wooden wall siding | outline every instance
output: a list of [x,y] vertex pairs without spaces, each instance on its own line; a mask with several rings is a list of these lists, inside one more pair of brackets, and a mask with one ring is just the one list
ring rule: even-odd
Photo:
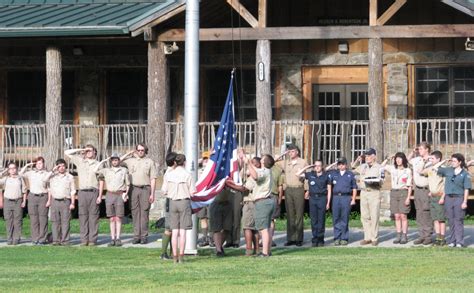
[[6,99],[7,93],[7,72],[4,70],[0,70],[0,125],[2,125],[6,123],[7,119],[7,97]]

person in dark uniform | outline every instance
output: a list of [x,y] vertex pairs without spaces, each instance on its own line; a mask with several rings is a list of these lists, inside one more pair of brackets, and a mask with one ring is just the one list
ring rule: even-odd
[[357,192],[357,186],[354,174],[350,171],[347,170],[347,162],[346,158],[340,158],[337,162],[337,166],[338,170],[334,170],[329,172],[328,176],[332,184],[332,195],[333,205],[332,210],[333,214],[334,242],[335,246],[344,245],[348,245],[349,235],[349,219],[351,208],[351,206],[355,205],[355,200]]
[[[312,235],[312,246],[317,247],[324,246],[325,222],[326,210],[328,210],[330,206],[332,188],[328,173],[323,171],[323,164],[321,160],[316,160],[313,165],[309,165],[298,171],[295,175],[302,177],[304,177],[308,184],[309,189],[305,194],[305,199],[309,199],[309,209],[311,221]],[[309,168],[313,168],[313,171],[306,172]]]

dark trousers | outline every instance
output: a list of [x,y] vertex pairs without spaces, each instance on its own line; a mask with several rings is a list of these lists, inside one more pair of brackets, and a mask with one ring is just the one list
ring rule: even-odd
[[427,189],[423,189],[415,187],[414,197],[416,212],[416,221],[418,228],[419,238],[425,239],[426,238],[430,238],[433,232],[433,222],[431,217],[430,208],[430,198],[428,195],[429,191]]
[[65,243],[69,242],[70,234],[70,224],[71,214],[70,207],[71,199],[57,200],[53,198],[51,205],[51,211],[52,231],[53,243]]
[[312,238],[312,243],[324,242],[325,224],[325,220],[327,200],[327,196],[323,196],[311,195],[309,199],[309,211],[311,220]]
[[231,198],[232,212],[233,217],[232,226],[231,232],[227,234],[227,238],[226,241],[227,243],[236,244],[240,245],[241,226],[242,212],[242,203],[243,197],[241,192],[235,192]]
[[20,198],[15,200],[11,200],[4,197],[4,203],[3,212],[5,221],[5,225],[7,234],[7,241],[12,244],[13,242],[18,243],[21,237],[22,229],[23,209],[21,208],[22,198]]
[[304,191],[303,187],[297,188],[287,187],[285,191],[285,201],[287,220],[287,241],[297,241],[295,242],[303,241],[303,227],[304,223],[303,221],[305,200],[304,197]]
[[343,240],[348,241],[349,237],[349,219],[351,208],[351,196],[341,196],[335,195],[337,196],[333,196],[332,205],[333,218],[334,240]]
[[84,191],[80,190],[78,193],[79,216],[80,226],[80,233],[81,243],[96,243],[98,238],[99,212],[99,206],[96,202],[98,195],[98,190],[88,191]]
[[461,208],[462,203],[464,199],[464,196],[459,196],[453,197],[446,195],[445,200],[445,214],[448,219],[449,226],[450,230],[450,238],[449,243],[459,244],[464,245],[464,224],[465,210]]
[[134,239],[146,239],[148,235],[149,213],[150,208],[151,204],[149,202],[150,190],[150,186],[140,187],[132,186],[131,191],[131,198],[130,200],[134,234]]
[[47,238],[48,224],[48,209],[46,205],[48,198],[47,194],[36,195],[36,194],[29,193],[28,198],[28,212],[30,220],[31,232],[32,242],[46,242]]

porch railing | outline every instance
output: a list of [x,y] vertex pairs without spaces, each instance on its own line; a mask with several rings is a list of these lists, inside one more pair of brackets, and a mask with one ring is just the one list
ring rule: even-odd
[[[280,154],[287,143],[294,143],[301,148],[303,157],[311,162],[320,157],[325,163],[332,162],[343,155],[352,160],[368,147],[368,140],[370,136],[369,125],[368,121],[272,121],[273,154]],[[431,119],[427,120],[390,120],[384,121],[384,153],[388,155],[400,151],[409,152],[418,142],[427,141],[431,143],[433,147],[447,154],[459,152],[470,158],[474,155],[472,149],[474,142],[474,119]],[[138,142],[147,141],[147,124],[110,124],[108,125],[62,125],[59,134],[62,140],[61,151],[72,148],[81,147],[90,142],[97,147],[99,158],[107,156],[114,152],[124,153],[133,148]],[[39,155],[44,154],[45,142],[45,125],[0,125],[0,161],[3,165],[8,161],[15,161],[22,165]],[[251,153],[255,153],[259,142],[258,131],[258,124],[254,122],[237,122],[236,127],[238,145]],[[166,127],[166,133],[163,142],[168,150],[182,151],[184,147],[184,134],[183,123],[177,122],[167,122]],[[199,129],[199,145],[200,151],[212,149],[219,122],[201,122]]]

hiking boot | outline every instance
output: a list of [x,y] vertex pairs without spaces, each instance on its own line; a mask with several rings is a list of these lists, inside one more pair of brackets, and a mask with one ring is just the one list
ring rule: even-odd
[[364,246],[365,245],[371,244],[373,242],[370,240],[362,240],[361,242],[360,240],[360,245]]
[[106,246],[111,247],[112,247],[116,245],[115,240],[113,240]]
[[372,246],[378,246],[378,240],[375,240],[371,242]]
[[408,242],[407,234],[403,233],[400,241],[400,244],[407,244]]
[[397,236],[393,242],[393,244],[400,244],[401,240],[401,233],[397,233]]
[[164,253],[160,255],[160,259],[163,260],[170,260],[171,259],[168,255],[167,253]]
[[122,243],[120,239],[116,239],[115,242],[115,246],[117,247],[121,247],[122,245]]
[[347,246],[348,245],[348,241],[346,240],[341,240],[340,243],[340,245],[345,246]]
[[341,244],[341,240],[334,240],[334,245],[336,246],[340,246]]
[[431,238],[430,236],[429,238],[425,238],[422,244],[425,245],[429,245],[433,243],[432,239]]
[[141,242],[141,240],[139,239],[133,239],[132,244],[140,244]]
[[444,239],[440,239],[439,247],[440,246],[443,247],[441,246],[446,246],[447,244],[445,239],[443,238]]
[[418,245],[423,244],[424,240],[423,238],[420,238],[416,239],[413,243],[414,245]]

